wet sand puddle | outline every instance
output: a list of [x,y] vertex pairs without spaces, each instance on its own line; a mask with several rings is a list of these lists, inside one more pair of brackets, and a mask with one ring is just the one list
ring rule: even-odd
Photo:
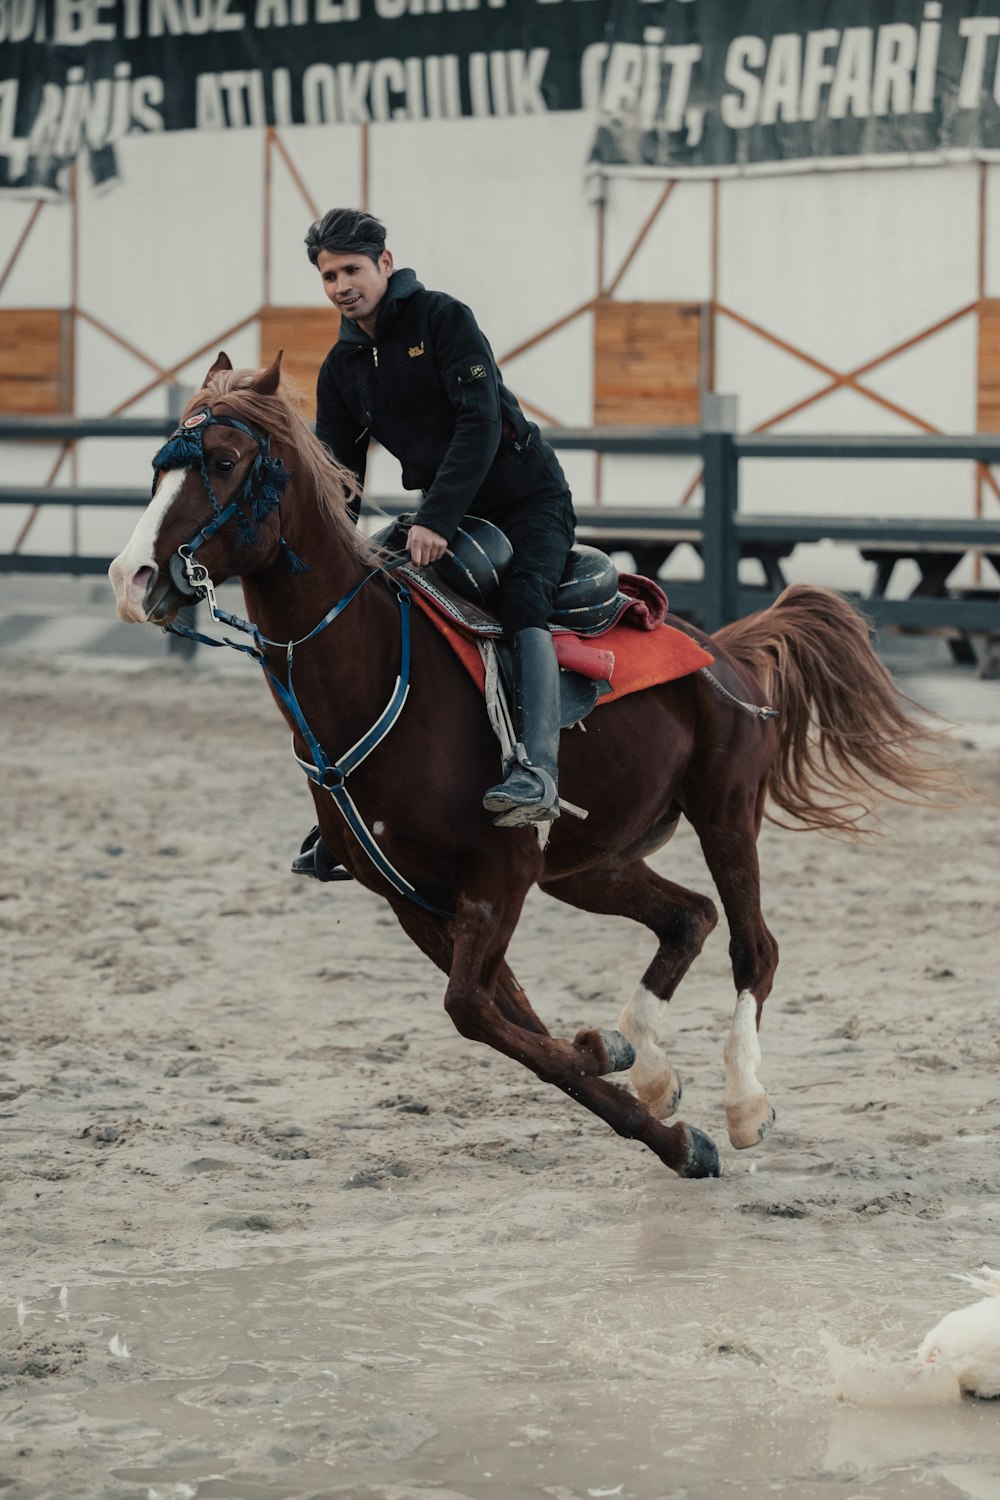
[[[90,1496],[248,1500],[335,1496],[462,1500],[543,1495],[559,1500],[612,1495],[639,1500],[705,1500],[722,1494],[849,1500],[858,1495],[989,1498],[1000,1494],[1000,1433],[996,1405],[971,1402],[924,1410],[861,1409],[834,1401],[819,1334],[828,1325],[845,1341],[901,1346],[883,1311],[886,1266],[857,1264],[836,1247],[804,1276],[795,1256],[794,1224],[751,1231],[752,1243],[672,1236],[668,1214],[620,1229],[587,1226],[569,1242],[505,1243],[457,1252],[469,1228],[440,1221],[440,1234],[397,1219],[376,1245],[320,1260],[250,1252],[239,1268],[193,1273],[117,1276],[68,1289],[64,1311],[33,1309],[33,1319],[62,1318],[78,1339],[104,1345],[107,1378],[28,1402],[3,1424],[8,1442],[29,1446],[34,1426],[54,1423],[86,1446],[86,1471],[103,1479],[78,1492]],[[893,1315],[906,1312],[904,1277]]]

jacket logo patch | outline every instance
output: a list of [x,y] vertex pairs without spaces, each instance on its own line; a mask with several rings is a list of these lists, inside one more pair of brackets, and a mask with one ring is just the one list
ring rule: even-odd
[[477,364],[470,367],[470,378],[485,378],[487,373],[486,367],[481,364]]
[[423,356],[425,352],[425,344],[423,339],[419,344],[408,348],[408,354],[411,359]]

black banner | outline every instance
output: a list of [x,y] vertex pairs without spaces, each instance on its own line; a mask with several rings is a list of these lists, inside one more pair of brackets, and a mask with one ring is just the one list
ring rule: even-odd
[[214,130],[517,115],[586,108],[599,120],[592,160],[600,165],[708,174],[849,158],[938,159],[1000,153],[1000,0],[639,0],[0,0],[0,186],[60,191],[68,164],[84,153],[97,180],[114,174],[114,143],[128,134],[185,129]]
[[607,165],[657,169],[662,174],[714,175],[820,164],[934,162],[1000,154],[1000,0],[762,0],[758,3],[707,3],[644,5],[618,0],[614,8],[613,41],[601,61],[600,116],[592,160]]

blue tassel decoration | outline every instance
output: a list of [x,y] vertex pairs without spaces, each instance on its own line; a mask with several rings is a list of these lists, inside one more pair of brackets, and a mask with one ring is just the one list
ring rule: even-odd
[[244,549],[254,545],[259,541],[259,533],[248,518],[239,511],[237,515],[239,521],[237,545],[238,549]]
[[253,501],[253,516],[256,521],[261,521],[277,507],[291,476],[285,469],[281,461],[268,459],[259,461],[259,487]]
[[[206,466],[202,443],[205,427],[220,422],[249,433],[258,444],[258,455],[239,499],[250,498],[250,517],[237,510],[238,530],[237,548],[245,549],[255,545],[260,538],[257,526],[279,506],[281,497],[291,478],[281,459],[270,458],[268,438],[238,420],[214,417],[208,408],[187,420],[194,423],[192,427],[180,426],[153,457],[154,487],[156,474],[164,470],[197,464],[215,516],[221,513]],[[306,565],[280,539],[289,569],[294,575],[308,570]]]
[[297,576],[309,571],[308,566],[291,548],[282,536],[280,543],[283,553],[284,560],[292,576]]
[[173,434],[152,459],[152,466],[155,471],[185,466],[202,459],[202,433],[200,427],[189,431],[179,430]]
[[283,462],[280,458],[272,459],[268,455],[263,462],[264,482],[273,488],[278,499],[292,478],[291,471],[286,469]]

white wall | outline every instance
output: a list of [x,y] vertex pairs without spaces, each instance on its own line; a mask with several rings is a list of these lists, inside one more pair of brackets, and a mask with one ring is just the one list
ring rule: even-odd
[[[828,385],[831,376],[727,315],[726,308],[836,373],[859,367],[974,301],[978,284],[980,168],[971,166],[832,172],[678,184],[614,290],[621,300],[711,299],[713,197],[718,205],[716,389],[737,395],[741,428],[754,429]],[[182,384],[197,385],[221,343],[236,363],[258,363],[258,329],[249,319],[263,302],[315,306],[317,319],[331,317],[301,243],[314,212],[362,199],[362,131],[348,127],[288,129],[281,136],[303,188],[273,151],[267,192],[264,136],[254,131],[131,136],[119,147],[120,181],[98,194],[80,177],[77,217],[76,407],[83,414],[163,412],[167,401],[162,388],[132,401],[160,368],[177,363]],[[592,323],[584,313],[516,359],[505,354],[591,299],[599,287],[598,211],[585,170],[592,122],[584,113],[371,127],[367,139],[368,204],[387,223],[397,264],[411,264],[427,285],[446,289],[471,304],[500,359],[508,382],[529,406],[566,426],[592,423]],[[948,433],[975,429],[976,321],[972,314],[860,377],[887,405],[843,387],[782,421],[777,431],[917,432],[895,406]],[[745,509],[968,515],[975,488],[970,465],[794,462],[744,464],[742,496]],[[46,203],[0,294],[0,306],[68,306],[72,300],[74,215],[68,203]],[[693,460],[608,459],[602,465],[602,503],[675,504],[698,472]],[[604,277],[614,279],[664,190],[661,182],[615,178],[605,182]],[[153,443],[87,442],[80,447],[74,478],[83,484],[145,485]],[[1000,167],[989,168],[986,181],[986,295],[1000,296]],[[45,482],[56,448],[6,445],[6,481]],[[0,268],[7,265],[33,211],[28,202],[5,200],[0,221]],[[595,461],[588,455],[566,454],[563,459],[581,504],[594,499]],[[62,549],[68,537],[65,516],[53,512],[32,530],[31,550]],[[85,544],[99,550],[118,542],[122,516],[85,521]],[[383,453],[372,464],[372,488],[398,493],[398,469]],[[8,547],[25,517],[6,506],[0,514],[0,547]]]

